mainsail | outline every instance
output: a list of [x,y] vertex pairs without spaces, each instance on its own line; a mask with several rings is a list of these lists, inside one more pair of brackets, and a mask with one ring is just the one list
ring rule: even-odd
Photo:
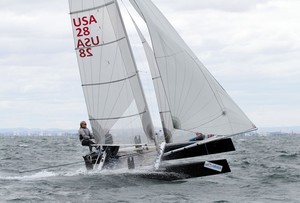
[[113,0],[69,0],[69,4],[74,38],[82,85],[90,121],[94,133],[99,144],[115,144],[119,145],[126,144],[135,144],[135,136],[139,134],[142,143],[154,143],[154,133],[152,121],[149,112],[140,80],[127,35],[118,6],[117,1]]
[[[155,89],[158,98],[161,116],[163,122],[169,118],[168,113],[172,118],[172,125],[168,130],[172,131],[172,127],[183,130],[202,133],[228,136],[249,131],[256,129],[255,126],[235,103],[221,86],[202,64],[178,34],[169,22],[150,0],[130,0],[131,3],[147,24],[152,42],[153,52],[156,63],[153,70],[151,71],[154,83],[157,86],[163,87],[164,91],[158,88]],[[151,54],[148,47],[146,48],[146,53]]]

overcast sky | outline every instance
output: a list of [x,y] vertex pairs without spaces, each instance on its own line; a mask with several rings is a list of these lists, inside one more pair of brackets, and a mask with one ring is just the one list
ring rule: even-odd
[[[202,62],[255,124],[259,127],[282,126],[291,126],[300,125],[300,21],[300,0],[187,0],[182,1],[168,0],[154,0],[155,4],[159,7]],[[0,94],[0,128],[26,127],[31,128],[54,128],[77,129],[80,121],[88,119],[87,113],[83,96],[75,53],[67,0],[53,0],[49,1],[31,0],[0,0],[0,41],[1,45],[0,56],[1,77]]]

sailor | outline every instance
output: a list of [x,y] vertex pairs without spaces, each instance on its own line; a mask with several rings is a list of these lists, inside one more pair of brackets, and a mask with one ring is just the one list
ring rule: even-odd
[[78,131],[80,141],[83,147],[84,146],[89,146],[90,152],[92,152],[92,146],[90,145],[95,144],[94,137],[93,135],[87,127],[87,123],[85,121],[81,121],[80,124],[80,129]]
[[199,132],[197,132],[195,133],[196,137],[189,139],[189,141],[199,141],[205,139],[205,135]]
[[198,132],[194,133],[196,134],[196,137],[190,139],[189,141],[198,141],[213,137],[215,135],[213,134],[208,134],[206,135]]

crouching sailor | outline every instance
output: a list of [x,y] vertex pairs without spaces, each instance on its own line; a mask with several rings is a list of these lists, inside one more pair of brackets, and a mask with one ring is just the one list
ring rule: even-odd
[[213,137],[215,135],[213,134],[207,134],[207,135],[197,132],[195,133],[196,137],[189,139],[189,141],[198,141]]
[[90,145],[95,144],[94,137],[93,135],[87,127],[87,123],[85,121],[81,121],[83,122],[80,122],[80,129],[78,131],[80,141],[83,147],[84,146],[89,146],[90,152],[92,152],[92,146]]

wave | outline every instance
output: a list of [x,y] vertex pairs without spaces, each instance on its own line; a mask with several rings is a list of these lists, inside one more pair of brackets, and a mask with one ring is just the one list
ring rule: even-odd
[[130,170],[126,168],[116,169],[110,170],[112,169],[97,170],[87,171],[84,166],[80,168],[72,168],[62,171],[61,170],[57,171],[42,170],[38,172],[29,174],[30,175],[16,175],[8,176],[5,174],[0,175],[0,180],[35,180],[49,178],[54,177],[52,178],[58,177],[62,178],[63,177],[72,177],[77,176],[86,177],[98,175],[103,176],[101,177],[108,176],[116,176],[133,175],[137,175],[149,173],[150,175],[151,171],[148,168],[136,170]]
[[32,174],[28,175],[14,176],[0,176],[0,179],[5,180],[33,180],[37,179],[46,178],[50,177],[57,176],[57,174],[53,172],[47,171],[42,171]]
[[285,158],[297,158],[298,157],[298,153],[293,153],[289,154],[283,154],[279,155],[280,157]]

